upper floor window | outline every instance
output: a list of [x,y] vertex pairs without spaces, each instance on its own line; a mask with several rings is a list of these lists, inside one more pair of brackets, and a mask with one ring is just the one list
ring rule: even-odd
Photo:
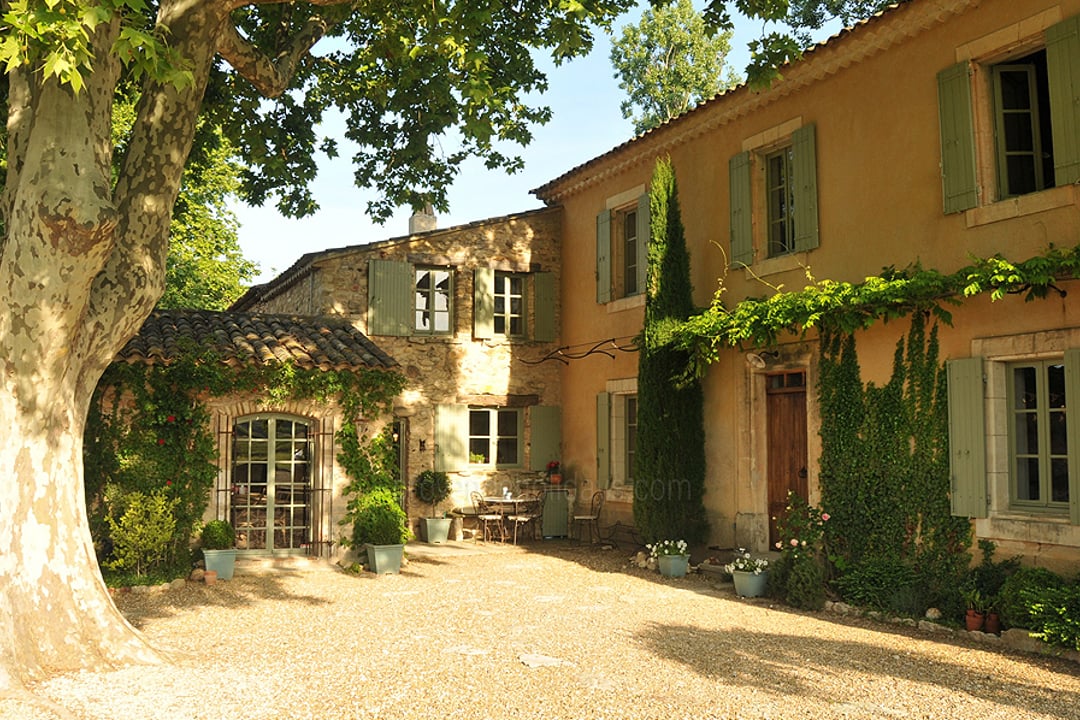
[[518,274],[495,272],[493,329],[496,334],[522,338],[526,334],[525,317],[526,300],[525,291],[525,276]]
[[816,129],[814,124],[802,125],[800,119],[763,133],[743,144],[746,149],[729,160],[731,261],[736,266],[748,266],[763,259],[808,251],[819,246],[817,173],[816,168]]
[[634,200],[601,211],[597,217],[597,301],[601,303],[641,294],[644,290],[647,265],[647,244],[650,231],[649,210],[649,195],[640,193]]
[[[938,88],[944,211],[949,213],[1080,181],[1080,15],[1019,40],[1020,50],[1004,57],[999,48],[979,48],[982,59],[966,60],[938,72]],[[976,128],[986,122],[994,128],[993,134],[976,134]]]
[[536,341],[550,342],[556,338],[555,318],[556,292],[554,274],[549,272],[520,273],[497,270],[490,268],[478,268],[473,271],[474,294],[473,311],[473,334],[475,339],[492,339],[497,337],[520,340],[530,337]]
[[415,269],[414,331],[419,334],[447,334],[451,331],[452,275],[448,269],[419,267]]

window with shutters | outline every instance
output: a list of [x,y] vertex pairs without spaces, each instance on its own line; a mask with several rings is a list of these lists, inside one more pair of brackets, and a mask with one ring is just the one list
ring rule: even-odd
[[526,329],[525,279],[524,275],[501,272],[495,272],[495,286],[493,296],[494,305],[493,312],[493,330],[495,334],[511,337],[521,337],[525,335]]
[[611,380],[606,383],[606,391],[597,396],[597,451],[600,486],[617,490],[621,488],[629,492],[635,481],[637,422],[637,378]]
[[800,118],[765,131],[743,142],[743,151],[729,159],[731,263],[735,267],[746,267],[768,260],[811,250],[819,246],[816,131],[815,124],[803,124]]
[[597,302],[604,303],[641,295],[644,291],[647,262],[647,245],[649,233],[649,195],[635,191],[617,196],[597,217]]
[[413,335],[451,335],[454,329],[454,271],[452,267],[413,264],[406,261],[379,258],[368,260],[368,304],[367,333],[376,336],[383,335],[405,337]]
[[1010,364],[1007,369],[1008,415],[1010,450],[1010,500],[1013,507],[1056,509],[1064,512],[1068,510],[1069,496],[1069,469],[1065,367],[1061,359]]
[[[938,72],[938,91],[944,212],[953,213],[1074,183],[1080,181],[1080,16],[1051,24],[1028,22],[991,34],[990,38],[1014,36],[1007,51],[978,40],[956,49],[961,61]],[[985,125],[993,132],[978,132]]]
[[530,339],[543,342],[551,342],[556,338],[555,319],[556,294],[554,273],[548,272],[521,273],[485,268],[476,268],[473,272],[474,293],[473,310],[473,335],[475,339],[497,339],[520,340]]
[[496,408],[470,408],[468,434],[469,464],[474,465],[516,466],[521,464],[521,439],[522,421],[520,409]]

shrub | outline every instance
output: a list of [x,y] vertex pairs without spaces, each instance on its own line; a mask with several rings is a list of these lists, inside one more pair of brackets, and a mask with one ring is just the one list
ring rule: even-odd
[[235,531],[231,524],[223,520],[212,520],[203,527],[200,538],[202,550],[214,550],[229,549],[235,546]]
[[133,492],[123,496],[119,504],[124,508],[118,520],[111,513],[106,516],[112,542],[112,559],[104,564],[111,569],[129,571],[142,576],[152,570],[159,568],[167,561],[176,524],[174,509],[178,500],[168,498],[161,491],[148,494]]
[[1065,586],[1064,579],[1059,575],[1045,568],[1031,567],[1021,567],[1013,575],[1006,579],[998,595],[997,603],[1002,624],[1007,628],[1015,627],[1033,629],[1034,623],[1031,612],[1031,603],[1046,595],[1047,591]]
[[352,537],[352,547],[360,547],[365,544],[383,545],[392,544],[402,544],[411,539],[412,535],[408,528],[407,516],[401,507],[394,492],[386,488],[376,488],[356,499],[351,505],[350,512],[353,524]]
[[814,557],[794,555],[787,578],[785,600],[790,605],[797,608],[813,610],[818,610],[823,607],[826,599],[822,564]]
[[868,557],[836,581],[836,585],[840,589],[843,599],[852,604],[908,614],[918,614],[919,594],[917,589],[918,575],[914,568],[896,558],[891,557],[873,558]]
[[1080,650],[1080,586],[1075,585],[1044,589],[1038,595],[1032,590],[1026,597],[1030,599],[1028,607],[1032,623],[1033,635],[1042,639],[1048,643],[1074,650]]
[[435,506],[447,498],[451,492],[451,484],[445,472],[430,470],[424,470],[417,478],[414,485],[414,495],[422,502],[431,505],[433,518],[435,511]]

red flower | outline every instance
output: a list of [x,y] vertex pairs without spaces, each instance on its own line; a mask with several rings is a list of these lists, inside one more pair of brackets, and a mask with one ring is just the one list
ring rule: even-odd
[[161,438],[160,437],[157,441],[157,444],[160,446],[165,444],[165,439]]
[[176,419],[175,415],[169,415],[167,418],[167,422],[172,423],[176,421]]
[[167,480],[165,484],[166,484],[167,487],[172,485],[172,481],[171,480]]

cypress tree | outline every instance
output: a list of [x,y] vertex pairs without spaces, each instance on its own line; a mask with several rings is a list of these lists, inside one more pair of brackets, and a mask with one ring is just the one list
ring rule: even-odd
[[644,327],[639,342],[638,401],[634,512],[635,523],[648,543],[666,539],[683,539],[692,544],[705,541],[708,529],[703,503],[705,466],[702,390],[699,381],[679,381],[689,362],[689,354],[664,343],[673,327],[694,313],[689,262],[674,171],[669,159],[658,160],[650,186],[650,221]]

